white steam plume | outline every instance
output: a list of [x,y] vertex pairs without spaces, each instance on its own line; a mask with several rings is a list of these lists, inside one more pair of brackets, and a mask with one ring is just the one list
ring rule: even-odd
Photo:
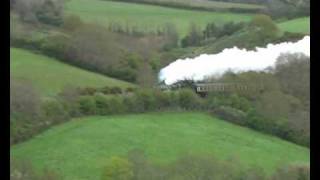
[[257,47],[255,51],[248,51],[245,49],[240,49],[236,47],[225,49],[221,52],[217,54],[203,54],[197,57],[193,58],[179,59],[173,62],[161,70],[159,74],[159,80],[164,82],[168,85],[172,84],[180,80],[189,79],[198,80],[202,80],[206,77],[210,76],[214,76],[219,77],[225,72],[229,70],[235,73],[243,72],[248,71],[264,71],[267,67],[274,66],[275,63],[280,54],[285,53],[302,53],[306,55],[306,56],[310,56],[310,36],[306,36],[301,40],[294,43],[290,42],[286,42],[278,44],[268,44],[265,48],[261,48]]

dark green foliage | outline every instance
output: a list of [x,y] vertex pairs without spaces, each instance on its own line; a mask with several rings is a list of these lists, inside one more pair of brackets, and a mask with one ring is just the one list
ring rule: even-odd
[[111,113],[111,107],[110,107],[111,105],[106,96],[101,94],[97,94],[94,96],[96,108],[96,113],[100,115],[107,115]]
[[192,24],[191,23],[189,32],[187,36],[181,40],[181,45],[182,47],[193,46],[199,46],[203,37],[199,29],[200,28],[195,25],[196,24]]
[[121,88],[119,87],[113,87],[110,89],[110,93],[113,94],[121,94],[122,92]]
[[168,50],[174,48],[176,48],[178,45],[179,36],[175,26],[176,25],[172,24],[169,23],[165,25],[164,33],[165,35],[166,40],[167,38],[166,42],[167,41],[163,48],[165,49],[163,50]]
[[225,106],[221,106],[219,107],[214,109],[212,113],[219,118],[224,120],[229,121],[233,123],[241,125],[245,125],[246,123],[246,114],[242,111],[231,107]]
[[200,97],[197,96],[192,90],[188,89],[183,89],[179,91],[179,101],[180,107],[188,110],[197,109],[201,109],[202,106]]
[[41,22],[46,24],[57,25],[55,26],[60,25],[63,23],[62,16],[64,1],[60,0],[46,0],[42,3],[41,7],[36,12],[37,19]]
[[54,100],[47,100],[43,103],[42,108],[43,113],[42,117],[46,120],[45,124],[55,124],[67,121],[69,119],[69,115],[67,111],[65,110],[63,105],[62,104],[62,103],[57,100],[53,99]]
[[213,37],[218,37],[221,30],[218,26],[216,26],[214,22],[212,23],[208,23],[206,26],[205,30],[203,32],[205,40],[206,39]]
[[86,115],[94,115],[96,112],[96,105],[94,99],[90,96],[83,96],[79,98],[78,103],[79,110],[81,114]]
[[97,91],[97,89],[95,88],[89,87],[85,87],[87,88],[83,88],[79,90],[81,95],[94,95]]
[[62,28],[67,31],[74,31],[78,28],[81,28],[82,24],[83,25],[85,24],[81,21],[80,17],[74,15],[70,15],[66,17],[65,16],[63,23]]
[[261,37],[262,38],[269,39],[277,37],[279,30],[277,26],[272,20],[269,16],[265,15],[257,15],[251,20],[250,24],[251,30],[254,31],[258,32]]
[[53,25],[57,26],[62,24],[63,20],[63,15],[64,1],[62,0],[45,0],[41,1],[37,0],[32,0],[28,1],[22,0],[14,0],[16,1],[12,2],[11,9],[19,15],[20,19],[24,21],[25,22],[37,24],[35,23],[40,22],[46,24]]
[[142,112],[148,111],[151,110],[155,110],[156,106],[156,100],[154,96],[153,95],[153,91],[150,90],[150,89],[147,89],[143,90],[137,91],[136,96],[136,104]]

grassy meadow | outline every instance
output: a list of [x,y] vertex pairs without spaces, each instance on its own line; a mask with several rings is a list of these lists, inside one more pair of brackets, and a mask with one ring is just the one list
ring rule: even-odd
[[33,53],[29,51],[15,48],[10,48],[10,65],[11,77],[21,79],[25,79],[31,81],[36,88],[44,95],[48,96],[52,96],[56,94],[61,91],[64,87],[69,85],[75,87],[84,87],[88,86],[93,87],[116,86],[123,87],[129,87],[134,85],[126,82],[111,78],[95,73],[84,70],[61,62],[52,58],[47,57],[43,55]]
[[310,32],[310,17],[301,17],[303,18],[299,18],[283,22],[278,24],[279,28],[283,31],[296,32],[300,33],[304,33],[309,34]]
[[[250,9],[259,10],[264,9],[264,6],[256,4],[235,3],[229,2],[214,1],[206,0],[174,0],[176,1],[168,0],[134,0],[133,3],[139,2],[140,3],[153,3],[161,5],[170,6],[176,6],[180,5],[181,7],[204,8],[208,10],[212,9],[213,10],[221,10],[233,8],[252,10]],[[115,1],[121,1],[130,2],[130,0],[112,0]]]
[[167,23],[171,23],[175,25],[181,37],[187,33],[191,23],[194,23],[203,28],[208,22],[215,22],[220,24],[231,21],[237,22],[242,21],[250,21],[252,14],[241,14],[222,12],[209,12],[177,9],[157,6],[140,4],[119,2],[95,0],[69,0],[66,5],[66,14],[74,14],[80,16],[85,22],[93,22],[107,26],[111,23],[114,22],[118,23],[124,26],[135,27],[140,31],[155,32],[160,29]]
[[215,157],[223,159],[230,158],[237,158],[245,167],[256,166],[261,166],[268,174],[273,172],[278,166],[293,163],[309,163],[309,149],[282,140],[278,138],[267,135],[217,119],[203,113],[192,112],[176,113],[164,112],[166,113],[150,113],[134,115],[97,116],[80,118],[52,128],[30,140],[20,144],[16,145],[11,148],[11,156],[18,158],[29,158],[37,169],[47,167],[57,171],[66,179],[71,180],[99,179],[102,168],[113,155],[125,156],[130,149],[137,148],[145,150],[147,157],[157,163],[167,163],[186,153],[198,153],[211,154]]

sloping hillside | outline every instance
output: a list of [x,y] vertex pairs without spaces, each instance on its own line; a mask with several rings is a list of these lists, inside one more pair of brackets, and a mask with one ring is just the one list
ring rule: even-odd
[[94,0],[69,0],[66,5],[66,14],[74,14],[80,16],[84,21],[95,22],[107,26],[111,23],[117,22],[121,25],[136,28],[138,31],[157,32],[158,29],[162,29],[166,23],[171,23],[175,25],[179,34],[184,36],[187,32],[191,23],[195,23],[200,26],[205,26],[209,22],[213,22],[219,24],[231,21],[239,22],[240,21],[249,21],[251,18],[251,14],[245,14],[214,12],[207,12],[190,10],[186,10],[162,7],[157,6],[140,4],[117,2]]
[[278,25],[281,30],[291,32],[296,32],[308,34],[310,33],[310,17],[302,17],[304,18],[299,18],[283,22],[279,24]]
[[36,88],[44,95],[54,95],[62,90],[66,86],[70,85],[76,87],[98,87],[111,86],[128,87],[133,86],[132,84],[91,72],[63,63],[51,58],[39,54],[35,54],[29,51],[21,49],[11,48],[10,51],[10,66],[11,76],[15,78],[21,79],[25,79],[31,81]]
[[126,155],[129,150],[136,148],[143,149],[151,160],[158,163],[165,163],[174,160],[185,153],[198,153],[211,154],[216,157],[224,159],[230,157],[239,159],[243,166],[260,166],[268,173],[272,173],[278,166],[285,165],[292,163],[309,163],[309,149],[263,134],[213,118],[211,116],[201,113],[186,112],[182,113],[152,113],[136,115],[125,115],[92,117],[82,118],[57,126],[34,138],[29,141],[12,147],[11,151],[11,155],[18,158],[29,158],[37,168],[47,167],[57,171],[68,180],[80,180],[89,179],[94,180],[98,179],[102,171],[102,167],[106,164],[110,157],[116,155]]

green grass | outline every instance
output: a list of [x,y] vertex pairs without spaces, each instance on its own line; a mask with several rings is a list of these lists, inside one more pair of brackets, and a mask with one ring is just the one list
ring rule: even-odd
[[[235,3],[229,2],[214,1],[206,0],[173,0],[175,1],[169,0],[134,0],[133,3],[139,2],[140,3],[155,3],[161,5],[170,6],[170,5],[174,7],[178,5],[181,7],[190,8],[188,7],[199,8],[205,8],[209,10],[211,9],[214,10],[220,10],[232,8],[244,9],[253,10],[261,10],[265,8],[264,6],[256,4]],[[112,0],[115,1],[121,1],[130,2],[130,0]]]
[[81,180],[88,179],[93,180],[98,179],[103,167],[110,157],[116,155],[125,156],[130,149],[137,148],[145,150],[147,157],[157,163],[166,163],[174,160],[179,156],[185,153],[198,153],[211,154],[218,158],[236,157],[242,162],[244,167],[255,166],[263,167],[268,174],[273,172],[279,165],[286,165],[290,163],[309,163],[309,149],[263,134],[213,118],[207,114],[193,112],[175,113],[165,113],[152,113],[136,115],[99,116],[82,118],[54,127],[30,140],[24,143],[16,145],[11,148],[11,156],[18,158],[29,158],[38,170],[46,166],[62,174],[67,180]]
[[155,31],[162,28],[165,23],[174,23],[180,35],[185,35],[188,31],[190,24],[193,22],[203,28],[208,22],[215,22],[220,24],[231,21],[239,22],[240,21],[249,21],[251,18],[251,14],[221,13],[223,12],[210,12],[187,10],[178,9],[149,5],[129,3],[94,0],[69,0],[66,5],[66,14],[74,14],[80,16],[85,22],[94,22],[108,26],[112,22],[116,22],[122,24],[123,26],[136,27],[142,31]]
[[310,32],[310,17],[302,17],[304,18],[299,18],[283,22],[278,24],[279,28],[284,31],[295,32],[304,33],[309,34]]
[[91,72],[63,63],[51,58],[41,55],[32,53],[26,50],[11,48],[10,51],[10,66],[11,76],[15,78],[21,79],[25,79],[30,80],[33,84],[42,94],[42,95],[51,96],[55,95],[59,92],[66,86],[70,85],[76,87],[83,87],[87,86],[94,87],[113,86],[126,87],[133,86],[132,84],[122,81],[111,78],[98,74]]

